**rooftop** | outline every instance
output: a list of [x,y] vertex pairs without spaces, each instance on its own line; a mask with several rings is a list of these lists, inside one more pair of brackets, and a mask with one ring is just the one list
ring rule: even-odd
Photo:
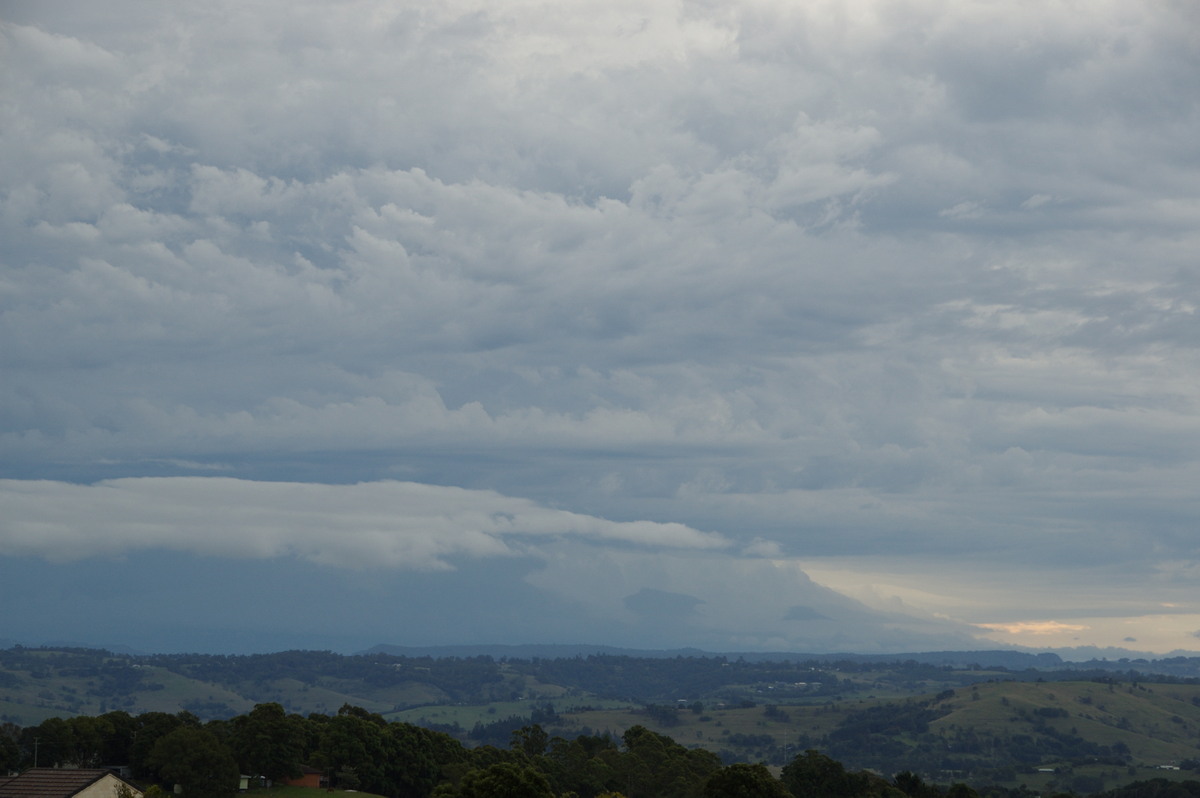
[[75,769],[33,768],[10,779],[0,780],[0,798],[69,798],[112,772],[106,769]]

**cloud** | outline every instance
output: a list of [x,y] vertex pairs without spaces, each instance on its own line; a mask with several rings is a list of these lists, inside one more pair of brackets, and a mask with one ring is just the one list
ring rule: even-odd
[[1067,624],[1056,621],[1020,621],[1022,622],[982,624],[974,624],[981,628],[1004,632],[1014,635],[1056,635],[1065,632],[1081,632],[1087,630],[1088,626]]
[[782,548],[777,542],[767,540],[760,538],[756,538],[747,546],[743,549],[743,554],[750,556],[759,556],[771,558],[776,557],[780,557],[783,553]]
[[[1130,616],[1163,598],[1195,611],[1198,343],[1196,85],[1195,13],[1186,3],[1062,5],[910,2],[573,4],[569,9],[517,2],[233,4],[196,8],[52,1],[7,4],[0,35],[0,469],[9,499],[68,550],[102,553],[150,544],[197,552],[440,568],[466,557],[547,558],[538,578],[566,595],[570,582],[560,537],[600,547],[723,544],[685,562],[717,579],[723,562],[751,581],[790,561],[884,576],[878,595],[966,621],[1015,623],[1032,617],[1028,595],[1084,618],[1089,603]],[[697,597],[696,623],[731,631],[751,613],[740,600],[700,588],[693,573],[612,560],[631,577],[587,606],[629,620],[621,599],[648,588]],[[348,495],[368,506],[413,502],[438,536],[392,520],[375,535]],[[792,606],[818,606],[796,595],[746,637],[767,644]],[[990,609],[970,598],[994,568],[1020,585],[990,589]],[[6,543],[43,555],[36,530],[8,525]],[[202,496],[248,538],[202,522]],[[1079,574],[1100,575],[1119,601],[1100,598]],[[279,514],[293,502],[330,532]],[[506,529],[487,508],[521,518],[527,530]],[[96,508],[101,532],[84,535],[82,511]],[[454,488],[475,516],[452,508]],[[229,482],[187,482],[219,471]]]
[[[388,630],[356,618],[377,582],[381,596],[396,592],[394,573],[408,582],[423,578],[420,603],[436,607],[445,624],[492,637],[476,619],[480,599],[522,635],[534,632],[518,619],[527,603],[558,608],[539,622],[540,634],[566,641],[583,626],[629,645],[693,645],[715,649],[891,650],[919,644],[935,647],[966,645],[971,640],[963,625],[901,613],[881,614],[815,583],[793,562],[732,554],[727,538],[674,523],[618,522],[553,509],[493,492],[392,481],[346,485],[264,482],[221,477],[170,477],[109,479],[92,485],[22,480],[0,480],[0,557],[45,559],[52,566],[85,575],[73,578],[72,593],[94,591],[98,608],[119,606],[128,597],[88,583],[86,574],[120,567],[116,563],[182,555],[227,565],[204,565],[203,571],[243,572],[243,562],[258,563],[272,585],[282,579],[281,567],[330,581],[330,570],[355,572],[353,592],[323,611],[344,629],[356,628],[360,645]],[[286,603],[309,604],[296,597],[280,603],[278,597],[293,590],[279,586],[258,615],[277,613],[281,629],[298,623]],[[203,591],[203,581],[181,576],[176,586],[184,597]],[[443,639],[425,623],[419,632],[427,639]],[[194,599],[215,611],[227,601]],[[154,612],[155,625],[169,622]],[[480,563],[516,563],[510,568]]]
[[703,600],[685,594],[675,593],[647,588],[644,588],[624,598],[624,606],[645,621],[657,624],[685,623],[695,612],[697,605],[704,604]]
[[788,609],[786,615],[784,616],[786,620],[803,622],[829,620],[826,616],[809,607],[801,605],[797,605]]
[[231,558],[298,558],[343,568],[425,570],[447,570],[455,558],[483,558],[528,555],[538,539],[576,536],[601,542],[661,548],[719,548],[727,545],[723,537],[671,523],[617,522],[540,507],[530,501],[502,496],[493,492],[397,482],[339,485],[252,482],[225,477],[122,478],[85,486],[54,482],[0,481],[0,554],[10,556],[34,555],[56,560],[115,555],[142,549],[164,549]]
[[904,651],[970,647],[975,644],[974,627],[918,611],[874,608],[812,580],[798,561],[785,558],[767,559],[757,556],[739,556],[724,550],[676,550],[662,555],[625,548],[583,546],[580,540],[565,539],[543,548],[544,559],[524,577],[524,582],[556,600],[576,603],[593,623],[604,625],[614,623],[628,632],[650,630],[660,644],[692,645],[717,650],[868,651]]

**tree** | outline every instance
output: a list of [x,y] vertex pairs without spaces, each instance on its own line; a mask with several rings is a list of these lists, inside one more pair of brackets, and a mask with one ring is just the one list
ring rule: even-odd
[[940,791],[935,787],[928,784],[917,774],[910,771],[903,771],[896,774],[893,780],[895,787],[911,798],[938,798]]
[[198,727],[192,721],[188,713],[171,714],[160,712],[147,712],[139,715],[134,719],[135,725],[131,732],[131,741],[129,747],[129,762],[136,776],[156,776],[155,769],[150,763],[151,753],[158,740],[171,732],[184,727]]
[[113,725],[104,717],[79,716],[68,719],[67,723],[71,729],[72,745],[70,761],[80,767],[96,767],[102,763],[107,742],[114,732]]
[[[21,751],[14,736],[9,734],[7,728],[0,728],[0,772],[4,773],[17,770],[21,762]],[[12,724],[5,723],[3,726],[7,727]]]
[[619,760],[620,776],[627,787],[627,793],[636,796],[654,795],[658,798],[689,798],[699,794],[705,781],[721,766],[719,758],[711,752],[699,749],[689,750],[668,737],[660,735],[641,726],[633,726],[622,736],[627,750]]
[[704,798],[792,798],[780,781],[776,779],[764,765],[739,763],[725,767],[711,775],[704,786],[703,793]]
[[424,798],[429,795],[435,786],[447,776],[449,771],[467,761],[467,750],[458,741],[447,735],[410,724],[397,722],[389,724],[383,739],[385,750],[383,769],[388,794],[400,798]]
[[122,711],[112,711],[99,716],[99,719],[105,722],[106,736],[104,740],[100,760],[102,764],[117,763],[130,763],[132,743],[137,726],[137,722],[129,713]]
[[72,726],[61,718],[53,717],[45,720],[36,727],[29,727],[22,731],[22,741],[27,750],[34,752],[34,763],[42,767],[58,767],[64,764],[74,764],[74,736]]
[[469,772],[464,776],[459,792],[460,798],[554,798],[554,794],[546,777],[533,768],[512,763],[498,763],[482,770],[477,769]]
[[511,732],[510,750],[522,752],[530,758],[544,754],[550,740],[548,733],[538,724],[532,724]]
[[549,752],[542,758],[543,768],[558,793],[574,793],[585,796],[596,795],[610,792],[625,784],[624,780],[620,779],[615,765],[620,756],[615,743],[610,738],[582,735],[572,740],[557,738],[551,740]]
[[303,735],[298,717],[288,716],[281,705],[277,703],[258,704],[250,713],[231,720],[232,731],[230,743],[239,764],[247,773],[264,776],[273,781],[280,781],[301,775]]
[[392,791],[384,782],[383,765],[388,759],[385,745],[386,723],[382,718],[355,707],[343,707],[337,716],[331,718],[322,726],[319,757],[327,772],[333,776],[336,786],[344,786],[339,780],[339,774],[343,774],[350,780],[357,781],[353,788],[373,792],[387,793]]
[[219,741],[213,733],[205,729],[183,726],[161,737],[154,745],[148,762],[158,773],[164,782],[179,784],[185,798],[213,798],[234,793],[239,786],[239,768],[230,750]]
[[782,770],[781,779],[785,788],[796,798],[854,798],[865,791],[863,779],[847,772],[841,763],[815,750],[810,749],[797,757]]

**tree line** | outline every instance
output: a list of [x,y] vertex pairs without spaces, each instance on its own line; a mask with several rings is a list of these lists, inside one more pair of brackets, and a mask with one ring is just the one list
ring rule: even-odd
[[[148,795],[165,794],[179,784],[187,798],[215,798],[236,792],[240,773],[280,782],[301,775],[303,766],[321,770],[332,786],[399,798],[1033,798],[1030,790],[997,787],[978,790],[961,783],[942,788],[907,770],[888,778],[868,770],[852,771],[826,754],[810,749],[791,759],[777,776],[762,763],[723,764],[713,752],[683,746],[667,736],[636,725],[617,738],[607,735],[581,735],[573,739],[551,736],[536,722],[513,731],[506,746],[482,745],[471,749],[447,734],[402,722],[390,722],[361,708],[346,704],[334,715],[288,713],[278,703],[265,703],[236,718],[203,722],[190,713],[149,712],[134,716],[120,711],[65,719],[53,718],[25,729],[8,723],[0,727],[0,768],[16,770],[32,766],[80,766],[129,765],[134,780],[148,787]],[[1200,783],[1154,780],[1104,794],[1105,798],[1200,798]]]
[[[618,739],[608,735],[582,735],[573,739],[552,737],[536,722],[512,732],[507,747],[486,745],[470,748],[446,734],[407,723],[387,721],[381,716],[347,704],[334,715],[290,715],[278,703],[265,703],[236,718],[203,722],[190,713],[149,712],[134,716],[122,711],[63,719],[55,717],[25,729],[9,723],[0,728],[0,767],[17,770],[27,767],[128,765],[135,781],[170,791],[177,783],[188,798],[227,795],[236,790],[240,774],[260,776],[277,783],[300,775],[304,766],[321,770],[333,786],[400,798],[489,798],[493,796],[605,798],[725,798],[729,796],[788,798],[941,798],[942,792],[912,776],[890,781],[865,772],[849,773],[840,763],[813,750],[799,755],[776,778],[763,764],[724,764],[713,752],[689,748],[639,725],[629,729]],[[965,786],[946,798],[970,798]]]

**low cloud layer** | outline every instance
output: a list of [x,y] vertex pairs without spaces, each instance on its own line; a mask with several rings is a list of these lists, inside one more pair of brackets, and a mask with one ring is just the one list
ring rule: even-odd
[[[482,631],[463,617],[510,613],[517,593],[540,603],[536,612],[509,619],[511,634],[601,634],[629,644],[787,649],[802,643],[812,649],[890,650],[902,645],[961,646],[975,642],[970,627],[902,613],[882,613],[812,582],[795,562],[757,557],[765,542],[734,553],[725,538],[676,524],[617,522],[547,508],[490,492],[389,481],[349,485],[277,483],[210,477],[109,479],[91,485],[19,480],[0,480],[0,555],[33,579],[48,566],[87,585],[87,573],[105,573],[164,556],[219,564],[172,576],[168,595],[157,594],[160,607],[175,605],[184,616],[222,612],[248,565],[262,585],[260,596],[242,599],[283,613],[282,627],[296,625],[293,613],[312,604],[312,573],[336,586],[320,593],[322,609],[338,627],[359,627],[350,636],[360,648],[385,635],[411,635],[414,602],[433,622],[450,623],[438,641],[453,642],[455,629],[473,628],[493,642],[504,641],[503,630]],[[127,587],[111,589],[119,598],[85,599],[70,625],[101,628],[129,610],[115,608]],[[14,596],[29,588],[16,578],[0,592]],[[142,644],[144,631],[126,632],[121,641]],[[797,615],[796,601],[821,608]],[[420,574],[418,590],[398,588]],[[89,643],[95,628],[72,632]],[[57,599],[70,603],[78,584]]]
[[578,537],[602,542],[656,548],[713,549],[728,545],[719,535],[697,531],[679,524],[644,522],[617,522],[539,507],[530,501],[502,496],[493,492],[396,482],[349,485],[248,482],[230,478],[121,478],[87,486],[45,481],[0,481],[0,556],[37,556],[58,561],[118,555],[142,549],[164,549],[211,556],[258,559],[296,557],[324,565],[356,569],[445,570],[453,559],[529,555],[540,538]]
[[[277,558],[445,575],[444,593],[466,563],[540,563],[507,581],[515,609],[528,589],[562,598],[593,561],[633,576],[578,600],[589,618],[636,625],[627,597],[676,594],[700,601],[687,616],[703,626],[737,601],[697,589],[725,569],[748,585],[779,563],[874,608],[944,618],[948,635],[1068,628],[1088,643],[1101,612],[1115,631],[1127,618],[1197,614],[1200,294],[1197,10],[1189,2],[1054,4],[890,0],[619,4],[298,2],[192,6],[16,0],[0,9],[0,469],[6,513],[0,558],[149,556],[150,546],[197,556]],[[804,646],[799,620],[829,613],[800,594],[788,597],[750,637]],[[1196,647],[1192,632],[1165,620],[1156,648]],[[740,610],[711,625],[732,642],[752,613]],[[662,551],[667,571],[646,566]]]

